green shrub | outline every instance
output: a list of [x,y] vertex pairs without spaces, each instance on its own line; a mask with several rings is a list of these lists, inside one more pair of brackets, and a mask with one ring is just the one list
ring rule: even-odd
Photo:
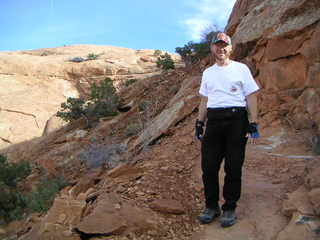
[[77,119],[78,119],[86,113],[85,101],[81,98],[75,98],[69,97],[68,99],[67,97],[67,102],[61,104],[61,111],[58,111],[56,115],[56,116],[61,118],[62,119],[67,122],[71,122]]
[[50,52],[46,51],[43,52],[39,55],[42,56],[46,56],[50,55]]
[[13,220],[21,219],[22,216],[24,212],[24,210],[26,206],[26,202],[22,194],[15,188],[10,187],[5,184],[2,182],[0,182],[0,222],[2,221],[5,223],[9,222]]
[[182,57],[183,61],[187,62],[188,63],[194,63],[202,59],[210,54],[210,44],[209,42],[205,42],[195,43],[191,41],[183,47],[178,47],[176,48],[176,52]]
[[64,187],[68,185],[68,182],[62,177],[56,177],[52,179],[44,178],[40,182],[31,192],[24,194],[21,189],[17,188],[17,183],[25,179],[31,173],[31,168],[28,162],[12,163],[8,163],[6,157],[0,154],[0,224],[8,223],[13,220],[21,219],[24,215],[33,212],[41,212],[46,211],[50,208],[57,193]]
[[106,78],[98,85],[94,83],[91,86],[91,92],[89,98],[90,101],[93,102],[93,107],[90,114],[92,114],[98,118],[117,115],[117,109],[119,102],[119,98],[117,94],[116,95],[116,90],[111,79],[110,78]]
[[192,42],[187,43],[189,44],[184,45],[184,47],[176,47],[175,51],[179,54],[184,61],[186,61],[192,53],[192,46],[190,46],[194,43]]
[[212,39],[219,32],[215,31],[209,31],[211,32],[204,33],[202,39],[199,43],[196,43],[191,41],[186,44],[182,47],[178,47],[176,48],[176,52],[180,55],[184,62],[189,63],[194,63],[202,59],[210,54],[210,47]]
[[65,121],[71,122],[83,116],[87,119],[98,119],[102,117],[113,116],[117,114],[117,107],[119,103],[119,98],[114,87],[111,78],[106,78],[98,84],[94,83],[90,85],[90,94],[87,101],[81,98],[68,98],[66,103],[61,103],[61,109],[56,115]]
[[174,62],[170,54],[166,53],[164,55],[160,55],[157,60],[157,62],[156,62],[158,67],[162,68],[164,70],[174,69],[175,67]]
[[94,60],[98,59],[99,55],[98,54],[90,53],[87,55],[87,60]]
[[44,178],[43,178],[33,191],[28,194],[27,193],[26,199],[27,201],[26,205],[29,212],[45,212],[51,207],[56,196],[60,190],[69,184],[63,177],[59,176],[52,179]]
[[26,202],[21,192],[18,191],[17,184],[18,182],[23,180],[30,174],[31,170],[30,166],[28,162],[12,163],[8,163],[6,157],[0,154],[0,222],[7,222],[21,218],[24,212],[26,206]]
[[125,82],[125,86],[127,87],[131,85],[136,82],[137,82],[137,79],[130,79]]
[[154,51],[154,56],[160,56],[162,53],[162,51],[157,49],[157,50]]
[[24,161],[17,163],[8,163],[6,157],[2,155],[0,155],[0,182],[2,182],[8,186],[11,187],[16,187],[17,182],[21,181],[25,178],[30,174],[31,170],[30,166],[28,162]]

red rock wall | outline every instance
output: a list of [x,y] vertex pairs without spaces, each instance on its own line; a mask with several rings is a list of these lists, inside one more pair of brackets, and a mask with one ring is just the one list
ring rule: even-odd
[[280,0],[276,1],[264,0],[237,0],[227,26],[227,32],[232,36],[234,53],[234,58],[249,65],[256,79],[262,88],[259,98],[260,108],[260,114],[265,120],[265,124],[272,122],[279,119],[285,121],[297,129],[314,128],[320,130],[320,46],[319,42],[320,36],[320,0]]

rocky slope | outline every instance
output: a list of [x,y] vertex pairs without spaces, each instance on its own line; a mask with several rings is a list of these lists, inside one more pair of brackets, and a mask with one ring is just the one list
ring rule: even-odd
[[[24,185],[31,187],[44,173],[38,169],[44,168],[50,175],[64,175],[72,184],[61,191],[50,210],[45,214],[34,214],[21,222],[14,222],[0,231],[8,239],[30,240],[45,239],[64,239],[68,240],[91,239],[129,240],[140,239],[188,239],[197,240],[204,239],[300,240],[319,239],[320,229],[319,209],[320,195],[320,157],[314,154],[309,140],[319,126],[318,116],[319,78],[313,80],[314,85],[310,85],[309,73],[319,62],[319,47],[315,48],[319,26],[317,1],[247,1],[239,0],[236,4],[229,22],[228,31],[233,37],[236,58],[247,63],[251,68],[262,87],[259,98],[262,137],[257,145],[248,145],[243,180],[243,194],[237,210],[238,222],[234,227],[222,230],[216,222],[206,226],[199,225],[196,218],[203,207],[203,193],[200,166],[200,144],[194,137],[194,127],[199,99],[197,95],[202,70],[210,64],[209,58],[191,68],[182,68],[138,81],[119,92],[125,102],[131,102],[130,110],[112,119],[101,120],[94,128],[87,129],[81,120],[41,137],[12,146],[2,150],[11,159],[18,161],[23,159],[32,162],[34,169]],[[275,47],[277,42],[286,44],[272,53],[271,46]],[[304,38],[293,51],[288,45]],[[255,29],[247,30],[255,22],[257,33],[250,33]],[[282,29],[277,37],[271,37],[276,29]],[[306,14],[310,14],[308,20],[304,20]],[[279,53],[281,57],[269,57]],[[298,68],[305,63],[305,68]]]
[[[161,73],[156,66],[157,57],[154,54],[154,50],[136,50],[124,48],[107,46],[83,45],[77,45],[54,48],[42,49],[29,51],[5,52],[0,52],[0,87],[1,91],[0,98],[0,127],[1,131],[0,136],[0,148],[39,136],[43,133],[47,120],[53,116],[59,109],[61,103],[65,101],[67,97],[74,97],[85,94],[90,83],[109,77],[114,80],[115,87],[120,88],[128,79],[134,79],[138,80]],[[80,62],[72,62],[71,59],[86,60],[89,54],[96,55],[98,59]],[[64,124],[53,118],[50,123],[50,129],[59,126]],[[172,55],[173,59],[179,64],[179,57],[176,55]]]
[[[3,231],[13,239],[27,240],[46,239],[64,239],[69,240],[92,239],[111,239],[115,240],[142,239],[215,239],[219,240],[234,239],[313,239],[319,230],[318,205],[318,172],[320,168],[320,158],[313,155],[301,132],[294,132],[284,124],[262,129],[262,138],[257,146],[248,146],[247,159],[245,164],[243,194],[238,211],[238,223],[232,228],[223,231],[216,222],[204,227],[197,222],[196,217],[203,207],[203,192],[200,167],[200,144],[194,137],[195,110],[199,102],[195,94],[199,85],[200,76],[197,70],[180,69],[137,82],[121,93],[124,99],[131,99],[134,103],[130,111],[121,114],[114,119],[101,121],[94,129],[84,129],[85,124],[80,121],[39,138],[7,148],[5,152],[11,160],[29,160],[35,167],[25,184],[31,186],[43,173],[38,169],[45,168],[50,175],[64,175],[72,184],[61,191],[50,210],[45,214],[34,214],[22,222],[13,222]],[[127,129],[144,120],[145,126],[135,135],[129,137]],[[142,103],[149,103],[148,108],[144,110],[140,109]],[[293,218],[288,226],[287,216]]]

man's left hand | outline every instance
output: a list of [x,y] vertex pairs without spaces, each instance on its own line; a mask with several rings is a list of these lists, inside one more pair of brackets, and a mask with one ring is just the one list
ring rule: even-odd
[[250,122],[248,127],[247,134],[247,135],[245,136],[250,137],[249,143],[254,144],[258,143],[257,142],[257,139],[261,137],[260,136],[258,128],[258,124],[254,122]]

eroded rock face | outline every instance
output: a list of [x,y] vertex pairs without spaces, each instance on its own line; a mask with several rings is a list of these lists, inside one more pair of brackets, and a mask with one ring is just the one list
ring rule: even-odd
[[233,33],[233,40],[235,44],[242,43],[247,43],[253,41],[259,40],[262,36],[268,40],[285,34],[302,30],[315,23],[319,20],[320,4],[318,0],[290,0],[254,1],[245,1],[239,0],[237,4],[243,3],[243,8],[240,12],[235,6],[234,11],[238,12],[238,16],[233,13],[228,25],[230,29],[233,25],[237,25]]
[[[138,80],[161,73],[160,69],[156,67],[157,56],[154,55],[154,50],[136,50],[124,48],[108,46],[80,45],[45,49],[41,49],[29,51],[5,52],[0,52],[0,148],[39,136],[47,134],[63,124],[55,120],[53,116],[60,108],[60,104],[65,101],[67,97],[76,97],[87,93],[89,88],[90,83],[102,80],[108,77],[114,80],[114,84],[118,89],[125,84],[127,80],[134,79]],[[173,54],[172,57],[176,63],[180,64],[180,58]],[[96,56],[96,59],[88,60],[90,54]],[[83,60],[76,63],[77,59]],[[48,118],[50,121],[46,124]]]
[[[233,55],[236,60],[246,63],[250,68],[261,89],[259,95],[259,110],[262,128],[282,123],[296,130],[307,130],[315,136],[320,130],[320,53],[319,43],[320,33],[320,0],[238,0],[235,5],[227,26],[227,31],[232,37],[234,51]],[[283,201],[282,213],[291,218],[291,222],[278,235],[277,239],[313,239],[319,227],[319,186],[318,182],[319,166],[310,171],[305,179],[305,183],[288,195],[288,199]]]
[[[260,101],[261,111],[270,116],[266,122],[270,123],[277,118],[282,117],[293,123],[293,127],[300,129],[306,129],[316,128],[320,131],[319,106],[314,106],[313,102],[319,98],[320,77],[320,50],[318,40],[320,36],[320,2],[317,0],[280,0],[273,1],[259,0],[237,0],[227,27],[227,32],[232,36],[234,52],[234,57],[239,60],[248,64],[262,88],[260,96]],[[289,93],[294,90],[301,91],[293,96]],[[310,95],[312,92],[312,97],[307,98],[302,96]],[[266,95],[270,97],[267,100]],[[273,99],[270,103],[269,99]],[[306,106],[312,106],[312,108]]]

